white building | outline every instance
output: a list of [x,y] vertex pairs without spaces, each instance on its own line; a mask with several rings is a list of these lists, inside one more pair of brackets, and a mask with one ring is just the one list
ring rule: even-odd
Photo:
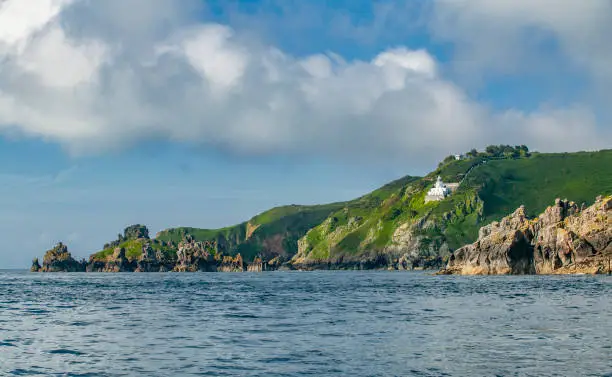
[[451,194],[451,189],[446,186],[443,182],[440,176],[438,176],[435,185],[428,192],[425,198],[425,202],[444,200],[447,196]]

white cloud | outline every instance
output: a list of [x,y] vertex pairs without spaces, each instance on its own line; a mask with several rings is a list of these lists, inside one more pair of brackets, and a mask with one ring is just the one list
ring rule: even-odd
[[[489,143],[525,143],[541,149],[564,147],[572,149],[605,145],[587,108],[545,109],[526,114],[514,110],[495,112],[469,98],[461,88],[441,75],[436,59],[426,51],[399,47],[383,51],[369,61],[346,61],[332,53],[296,57],[218,24],[196,24],[177,9],[177,3],[159,0],[160,8],[148,7],[143,19],[112,16],[121,9],[116,1],[95,3],[96,13],[84,2],[48,2],[44,12],[28,19],[27,26],[0,35],[4,43],[21,47],[0,49],[0,131],[8,128],[61,143],[77,153],[92,153],[149,138],[164,138],[181,142],[201,144],[242,153],[306,153],[343,156],[349,159],[373,157],[427,159]],[[0,11],[0,20],[8,17],[6,11],[24,0],[5,0]],[[581,142],[565,143],[557,135],[573,135],[581,133]]]
[[[178,51],[184,55],[189,63],[196,69],[215,90],[225,90],[230,89],[238,84],[245,71],[248,61],[248,53],[238,45],[232,42],[232,30],[223,26],[214,24],[212,25],[205,25],[187,34],[180,43]],[[166,47],[159,50],[161,52],[168,51],[172,51],[172,47]]]
[[63,6],[67,5],[71,0],[30,0],[12,1],[6,0],[0,3],[0,44],[0,48],[4,43],[5,47],[22,47],[34,34],[42,29],[53,19],[58,15]]
[[69,89],[77,85],[95,80],[100,66],[103,62],[106,51],[100,43],[91,43],[78,46],[66,38],[64,31],[58,27],[53,27],[41,37],[31,42],[18,57],[18,64],[26,71],[39,77],[43,85],[50,88]]
[[[536,1],[524,0],[459,0],[455,1],[436,1],[431,22],[431,30],[437,37],[457,43],[458,64],[473,70],[512,72],[523,69],[552,69],[566,61],[578,68],[585,69],[588,73],[599,77],[604,76],[612,80],[612,68],[609,63],[612,58],[612,48],[608,40],[612,32],[612,2],[605,0],[575,1],[569,0],[540,0]],[[561,55],[551,54],[551,50],[558,49]]]

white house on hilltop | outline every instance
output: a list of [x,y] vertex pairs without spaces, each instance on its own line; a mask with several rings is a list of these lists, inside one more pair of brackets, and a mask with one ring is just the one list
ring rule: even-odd
[[459,184],[457,183],[448,184],[448,185],[443,182],[440,176],[438,176],[435,185],[428,192],[425,198],[425,202],[435,201],[439,201],[444,199],[448,196],[457,188]]

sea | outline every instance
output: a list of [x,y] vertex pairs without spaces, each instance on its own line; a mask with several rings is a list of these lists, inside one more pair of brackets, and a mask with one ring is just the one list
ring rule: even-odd
[[612,376],[612,276],[434,276],[427,272],[341,271],[242,273],[124,273],[120,274],[74,273],[41,274],[5,270],[0,273],[0,376],[451,376]]

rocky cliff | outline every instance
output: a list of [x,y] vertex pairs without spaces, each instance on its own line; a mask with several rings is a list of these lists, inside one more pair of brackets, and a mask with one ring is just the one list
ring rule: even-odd
[[[497,146],[482,152],[471,152],[459,161],[449,155],[434,171],[423,177],[405,176],[355,200],[325,205],[307,206],[292,205],[274,208],[264,212],[241,224],[220,229],[176,228],[161,231],[152,240],[145,225],[132,225],[90,257],[87,269],[94,271],[132,270],[137,271],[206,271],[219,270],[225,257],[236,258],[239,253],[245,266],[252,264],[251,270],[287,269],[438,269],[446,265],[452,251],[477,240],[479,227],[499,220],[521,204],[525,204],[524,215],[531,218],[542,212],[556,196],[570,197],[580,203],[590,201],[598,194],[612,195],[612,151],[547,154],[529,154],[524,147]],[[440,201],[425,202],[425,196],[438,176],[457,187],[452,194]],[[223,270],[237,270],[228,259]],[[44,267],[34,263],[32,270],[40,270]]]
[[[245,262],[240,254],[234,256],[224,255],[218,252],[218,247],[215,242],[207,241],[201,242],[195,240],[192,236],[188,236],[175,247],[172,243],[168,244],[146,238],[137,238],[129,239],[115,247],[110,254],[107,250],[91,255],[87,263],[85,260],[78,262],[72,258],[66,245],[61,243],[52,249],[46,252],[41,266],[37,257],[33,260],[30,272],[75,272],[79,271],[94,272],[195,272],[199,271],[208,272],[237,272],[248,271],[257,272],[278,269],[282,263],[282,258],[277,257],[267,261],[258,256],[250,263]],[[136,237],[142,237],[139,233]]]
[[481,275],[498,274],[528,274],[603,273],[610,272],[612,253],[612,196],[598,197],[593,205],[589,207],[579,206],[573,202],[558,199],[539,216],[533,219],[527,217],[523,206],[499,222],[494,222],[480,229],[478,240],[457,250],[450,256],[448,264],[441,274]]
[[216,244],[213,242],[203,242],[195,241],[192,237],[188,236],[186,239],[179,243],[177,253],[177,260],[172,270],[178,272],[212,271],[217,271],[217,268],[220,263],[219,255],[216,251]]
[[[447,158],[434,171],[422,178],[407,177],[391,183],[360,198],[346,203],[298,241],[298,251],[291,261],[297,269],[352,269],[375,268],[406,270],[410,269],[443,268],[452,251],[475,241],[480,227],[498,220],[524,203],[526,216],[533,217],[545,210],[554,198],[561,195],[574,198],[579,203],[590,202],[599,194],[612,195],[612,151],[551,154],[536,153],[518,157],[492,153],[477,153],[460,160]],[[441,201],[426,202],[425,197],[438,175],[446,183],[454,183],[457,189]],[[518,150],[504,147],[512,153]]]

